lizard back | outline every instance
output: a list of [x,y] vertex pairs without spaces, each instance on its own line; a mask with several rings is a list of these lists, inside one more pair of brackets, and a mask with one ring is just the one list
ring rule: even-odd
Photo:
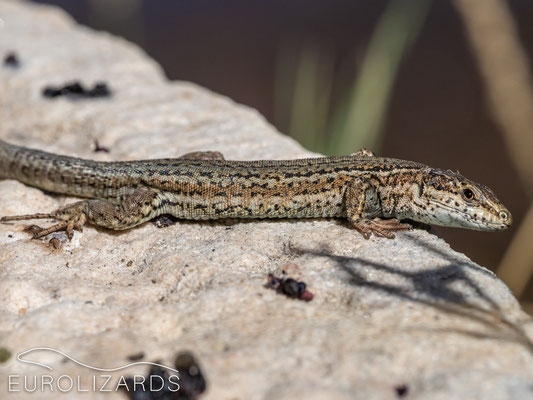
[[146,188],[162,191],[161,211],[181,218],[202,219],[237,217],[267,218],[286,217],[346,217],[343,198],[347,184],[355,175],[378,180],[384,186],[401,181],[404,174],[412,179],[413,173],[428,167],[414,162],[385,158],[361,156],[321,157],[290,160],[271,160],[249,161],[161,159],[131,161],[101,162],[59,155],[12,145],[0,140],[0,177],[16,179],[26,184],[54,192],[90,198],[97,198],[118,201],[138,189]]

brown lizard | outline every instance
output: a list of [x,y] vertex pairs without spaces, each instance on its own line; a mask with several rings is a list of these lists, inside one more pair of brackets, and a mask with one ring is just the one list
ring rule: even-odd
[[202,220],[228,218],[304,218],[337,217],[347,218],[350,224],[367,239],[372,234],[389,238],[394,238],[394,231],[410,229],[410,225],[399,221],[407,219],[429,224],[489,231],[504,230],[512,224],[511,214],[490,189],[449,170],[434,169],[416,162],[377,157],[367,150],[362,150],[349,156],[312,158],[277,161],[227,161],[217,152],[191,153],[176,159],[162,159],[114,162],[100,162],[58,155],[17,146],[0,141],[0,178],[13,179],[48,191],[89,198],[75,202],[50,213],[1,217],[0,221],[39,219],[53,219],[60,222],[35,234],[35,239],[59,230],[66,230],[69,237],[74,229],[81,229],[86,222],[109,229],[120,230],[131,228],[162,214],[170,214],[181,219]]

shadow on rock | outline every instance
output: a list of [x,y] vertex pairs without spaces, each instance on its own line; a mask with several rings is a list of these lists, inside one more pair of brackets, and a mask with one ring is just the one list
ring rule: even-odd
[[[533,354],[533,344],[523,326],[532,322],[529,317],[520,322],[515,322],[508,318],[498,302],[485,292],[476,279],[475,274],[481,274],[496,284],[504,285],[495,274],[471,262],[466,262],[460,258],[442,251],[431,244],[407,235],[402,238],[409,240],[413,246],[423,248],[431,254],[447,261],[446,265],[433,268],[426,268],[422,271],[414,271],[404,270],[393,264],[389,265],[372,261],[364,258],[334,254],[327,245],[319,249],[291,248],[291,253],[300,255],[304,254],[328,258],[335,262],[336,267],[349,275],[348,284],[373,290],[411,302],[434,308],[446,314],[458,317],[470,322],[474,321],[484,326],[485,329],[468,329],[458,326],[447,328],[418,327],[413,329],[445,333],[456,333],[476,338],[498,340],[520,344]],[[369,269],[402,278],[407,284],[391,284],[389,279],[370,280],[366,277]]]

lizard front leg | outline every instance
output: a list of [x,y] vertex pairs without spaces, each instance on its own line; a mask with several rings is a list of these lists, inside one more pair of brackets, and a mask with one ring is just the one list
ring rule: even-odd
[[369,239],[371,234],[384,237],[391,239],[395,237],[393,231],[407,230],[411,229],[411,225],[401,223],[396,219],[391,219],[383,220],[377,217],[381,212],[381,207],[379,203],[379,197],[376,188],[366,179],[359,177],[353,179],[348,185],[345,195],[344,202],[348,219],[355,229],[361,233],[365,239]]
[[54,232],[65,230],[70,239],[74,229],[81,230],[86,222],[98,226],[114,230],[122,230],[130,228],[152,219],[162,213],[160,205],[163,198],[159,190],[142,188],[135,191],[121,200],[119,205],[107,200],[98,199],[82,200],[60,208],[51,213],[22,215],[5,217],[0,218],[0,222],[39,219],[53,219],[61,222],[34,233],[33,239],[40,238]]

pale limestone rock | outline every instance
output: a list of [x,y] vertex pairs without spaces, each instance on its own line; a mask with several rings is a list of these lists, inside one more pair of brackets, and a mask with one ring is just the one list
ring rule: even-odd
[[[19,225],[0,225],[0,344],[15,354],[40,345],[58,349],[85,363],[104,368],[128,364],[127,356],[143,351],[147,360],[171,365],[176,351],[191,350],[198,358],[210,385],[203,399],[398,399],[396,388],[407,385],[407,399],[526,399],[533,398],[532,323],[508,289],[495,275],[452,250],[442,239],[421,230],[398,234],[396,240],[365,239],[338,220],[290,221],[227,223],[179,223],[160,230],[150,223],[119,234],[88,227],[60,250],[53,250],[42,241],[30,241]],[[171,157],[195,150],[219,150],[229,159],[292,158],[310,155],[290,139],[278,133],[254,111],[189,83],[166,81],[159,66],[135,46],[119,38],[78,26],[59,9],[12,1],[0,1],[0,56],[15,50],[23,65],[18,69],[0,68],[0,139],[55,152],[102,160]],[[46,212],[73,200],[63,196],[52,196],[14,181],[0,181],[0,215]],[[51,353],[40,353],[31,358],[52,365],[54,372],[18,361],[14,356],[0,367],[0,393],[7,393],[7,375],[41,374],[81,376],[83,388],[89,386],[93,372]],[[59,84],[78,79],[88,86],[105,80],[113,91],[112,99],[71,101],[62,98],[47,100],[40,95],[44,85]],[[296,263],[300,268],[291,267],[291,275],[306,282],[315,299],[308,303],[287,298],[263,287],[269,272],[279,273],[286,263]],[[112,150],[110,154],[91,152],[94,137]],[[91,398],[125,398],[122,393],[92,393]],[[126,375],[146,372],[146,366],[121,371]],[[60,397],[48,391],[37,398]],[[88,398],[71,391],[69,398]],[[18,399],[32,396],[20,392]]]

